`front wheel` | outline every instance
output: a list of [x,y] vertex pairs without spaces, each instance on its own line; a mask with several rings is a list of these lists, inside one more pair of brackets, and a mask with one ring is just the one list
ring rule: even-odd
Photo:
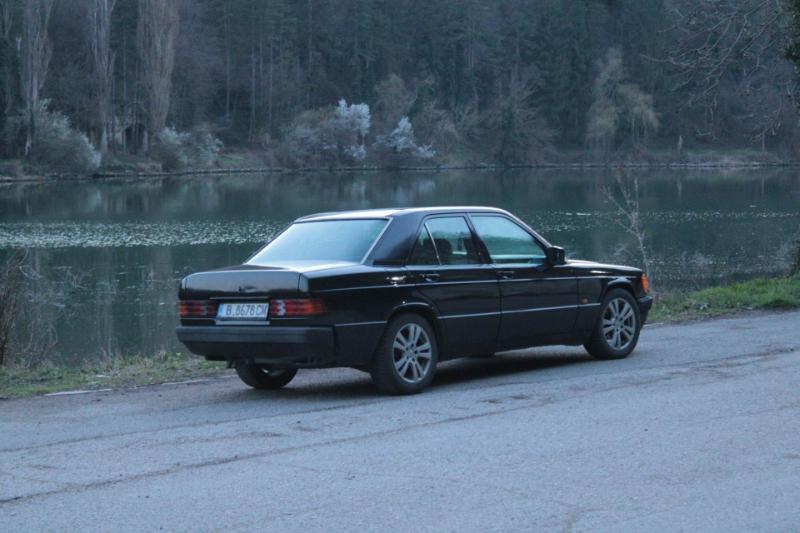
[[641,326],[639,308],[631,293],[623,289],[612,289],[607,294],[601,306],[601,312],[591,338],[583,345],[592,357],[605,360],[625,358],[631,353],[637,344]]
[[241,363],[236,366],[236,371],[241,380],[246,384],[256,389],[278,389],[283,387],[289,383],[296,375],[298,369],[270,369],[260,365],[253,364]]
[[381,392],[392,394],[413,394],[421,391],[430,384],[434,376],[438,359],[438,349],[435,334],[429,323],[419,315],[411,314],[402,314],[390,321],[374,355],[370,371],[373,381]]

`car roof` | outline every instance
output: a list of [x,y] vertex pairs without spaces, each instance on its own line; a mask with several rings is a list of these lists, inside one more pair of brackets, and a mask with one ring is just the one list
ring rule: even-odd
[[507,214],[507,212],[499,208],[482,206],[433,206],[431,207],[395,208],[385,208],[318,213],[304,216],[297,219],[298,222],[330,220],[360,219],[381,218],[394,218],[406,216],[425,216],[430,214],[434,214],[459,212],[490,212]]

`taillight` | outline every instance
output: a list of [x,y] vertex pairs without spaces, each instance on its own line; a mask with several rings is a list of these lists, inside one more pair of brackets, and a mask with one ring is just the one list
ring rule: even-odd
[[180,318],[212,318],[216,316],[218,305],[217,301],[197,300],[181,300],[178,305]]
[[644,293],[647,294],[649,291],[649,282],[647,277],[646,274],[642,274],[641,278],[642,288]]
[[324,303],[321,299],[312,299],[271,299],[269,305],[269,317],[289,318],[308,317],[327,313]]

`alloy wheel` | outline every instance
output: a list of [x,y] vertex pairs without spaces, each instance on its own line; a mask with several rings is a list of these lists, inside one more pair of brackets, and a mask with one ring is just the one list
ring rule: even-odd
[[423,380],[430,370],[432,359],[432,347],[431,342],[424,328],[415,323],[409,323],[399,329],[393,343],[393,360],[395,369],[399,377],[409,383],[414,384]]
[[636,332],[636,316],[633,308],[629,302],[622,298],[615,298],[608,302],[603,314],[602,331],[607,344],[615,350],[624,350],[634,339]]

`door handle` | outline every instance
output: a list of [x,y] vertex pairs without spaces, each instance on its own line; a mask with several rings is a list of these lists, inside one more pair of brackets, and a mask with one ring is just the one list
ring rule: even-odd
[[512,270],[500,270],[496,272],[498,273],[497,274],[500,279],[505,279],[505,280],[514,278],[515,272]]
[[431,282],[439,281],[437,280],[440,278],[440,274],[436,273],[423,273],[421,277],[424,281]]

